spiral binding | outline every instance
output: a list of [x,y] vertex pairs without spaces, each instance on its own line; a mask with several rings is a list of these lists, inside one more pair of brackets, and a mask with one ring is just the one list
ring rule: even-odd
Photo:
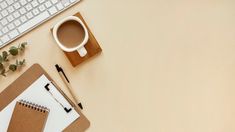
[[46,107],[33,103],[28,101],[23,100],[19,100],[21,101],[18,101],[19,105],[21,105],[28,108],[33,109],[37,111],[45,113],[45,112],[49,112],[49,109]]

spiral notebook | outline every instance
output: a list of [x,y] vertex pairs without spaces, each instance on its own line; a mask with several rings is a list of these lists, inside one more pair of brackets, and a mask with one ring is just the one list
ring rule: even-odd
[[31,131],[33,130],[35,132],[41,132],[44,130],[47,119],[49,113],[49,109],[46,107],[36,104],[22,100],[16,103],[10,123],[7,131],[10,132],[17,132],[15,131],[24,132]]

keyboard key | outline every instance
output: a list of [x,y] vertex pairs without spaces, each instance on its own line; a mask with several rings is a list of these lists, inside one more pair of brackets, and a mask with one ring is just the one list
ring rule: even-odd
[[0,6],[3,10],[4,9],[7,7],[7,4],[4,0],[1,4],[0,2]]
[[30,11],[32,8],[31,4],[27,4],[25,7],[27,11]]
[[8,26],[9,30],[13,30],[15,27],[13,23],[10,23]]
[[44,12],[30,20],[25,23],[18,28],[19,32],[22,33],[26,31],[31,28],[37,24],[41,23],[42,21],[50,17],[49,13],[46,11]]
[[34,9],[33,12],[34,15],[38,15],[39,14],[39,10],[38,9]]
[[65,8],[66,7],[70,5],[70,3],[68,1],[64,3]]
[[25,16],[21,16],[23,17],[20,17],[21,22],[23,22],[23,23],[27,21],[27,18]]
[[7,8],[8,12],[12,13],[13,11],[14,13],[14,9],[13,6],[11,6]]
[[51,7],[52,5],[50,1],[47,1],[45,4],[47,8]]
[[8,23],[6,19],[5,18],[0,21],[3,26],[4,26]]
[[17,11],[13,13],[14,18],[18,18],[20,15],[21,14]]
[[2,37],[1,40],[4,44],[5,43],[11,39],[7,36],[9,35],[6,35]]
[[41,12],[47,9],[46,8],[44,5],[40,5],[42,6],[39,6],[39,9]]
[[58,10],[62,10],[64,8],[62,4],[60,3],[59,2],[56,6]]
[[12,15],[9,15],[7,18],[8,22],[12,22],[14,19]]
[[23,6],[28,3],[27,2],[26,0],[25,0],[20,0],[21,5]]
[[14,1],[12,0],[7,0],[7,4],[10,5],[14,3]]
[[27,18],[30,19],[33,17],[33,14],[30,12],[26,14]]
[[59,1],[57,0],[51,0],[52,3],[55,4]]
[[19,35],[19,32],[16,30],[14,30],[10,32],[9,35],[11,39],[14,38]]
[[21,7],[19,3],[16,3],[13,5],[15,9],[19,9]]
[[58,11],[57,10],[55,7],[52,7],[48,10],[52,16],[54,14]]
[[46,1],[44,0],[38,0],[38,1],[40,4]]
[[26,9],[23,7],[18,11],[23,15],[26,13]]
[[32,3],[33,8],[34,7],[36,7],[40,4],[38,2],[34,0]]
[[2,31],[4,34],[8,32],[10,30],[6,27],[5,27],[1,29],[3,30]]
[[15,26],[18,26],[22,23],[18,20],[14,21]]
[[9,13],[8,14],[7,10],[3,10],[1,13],[3,17],[7,16]]

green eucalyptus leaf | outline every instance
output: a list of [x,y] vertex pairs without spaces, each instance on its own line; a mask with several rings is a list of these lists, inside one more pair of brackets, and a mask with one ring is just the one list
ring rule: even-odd
[[11,55],[15,56],[18,55],[18,48],[14,46],[12,46],[9,51]]
[[11,64],[10,66],[9,64],[9,69],[14,72],[15,71],[17,70],[17,65],[13,64]]
[[25,64],[26,60],[24,59],[23,58],[22,65]]
[[3,62],[3,58],[0,54],[0,63],[2,63]]
[[1,72],[1,75],[5,77],[6,77],[5,71],[6,72],[4,68]]
[[25,64],[25,59],[21,60],[23,61],[19,61],[19,65],[21,66]]
[[2,52],[2,57],[5,62],[7,59],[8,55],[9,54],[5,51]]
[[24,50],[26,45],[27,45],[27,42],[23,42],[25,43],[21,43],[19,46],[19,48],[22,52]]
[[19,64],[18,58],[16,61],[16,65],[20,65]]
[[0,70],[3,70],[4,68],[4,66],[1,62],[0,64]]
[[22,49],[23,47],[24,49],[27,44],[27,42],[23,42],[21,45]]

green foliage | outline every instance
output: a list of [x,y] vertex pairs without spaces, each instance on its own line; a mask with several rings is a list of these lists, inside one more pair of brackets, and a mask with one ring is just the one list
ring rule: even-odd
[[12,46],[9,51],[10,54],[14,56],[18,55],[18,48],[14,46]]
[[24,65],[26,61],[24,60],[26,59],[20,60],[17,59],[14,64],[8,64],[7,62],[9,61],[9,57],[12,56],[17,56],[19,53],[24,51],[27,44],[27,42],[25,42],[20,44],[19,43],[18,47],[14,46],[10,47],[10,49],[9,49],[7,53],[7,51],[3,51],[1,55],[0,53],[0,75],[5,76],[6,78],[6,73],[8,73],[10,71],[14,72],[15,71]]

